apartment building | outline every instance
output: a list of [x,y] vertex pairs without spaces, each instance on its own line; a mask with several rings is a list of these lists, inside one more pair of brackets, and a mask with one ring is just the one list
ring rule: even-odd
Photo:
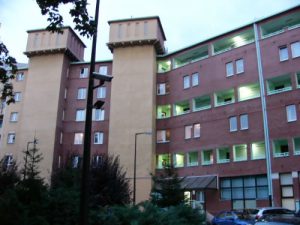
[[[148,199],[151,186],[150,172],[162,172],[164,165],[173,164],[180,176],[186,177],[182,186],[188,198],[201,202],[207,210],[213,213],[222,209],[235,209],[267,206],[271,204],[298,210],[300,206],[300,128],[299,124],[300,68],[300,6],[288,10],[244,26],[171,53],[165,51],[164,42],[166,38],[159,17],[136,18],[109,21],[110,29],[108,48],[113,52],[113,60],[96,62],[96,71],[102,74],[113,74],[112,82],[94,89],[94,100],[101,99],[106,101],[102,109],[94,109],[93,113],[91,154],[93,164],[101,163],[102,156],[106,154],[118,155],[122,164],[126,170],[128,178],[133,179],[134,150],[137,150],[137,201]],[[2,110],[2,121],[0,155],[5,156],[8,164],[13,160],[22,162],[22,152],[32,145],[34,138],[38,139],[38,146],[45,158],[42,164],[43,175],[48,179],[52,171],[63,166],[71,159],[73,167],[78,167],[82,156],[89,63],[83,61],[84,44],[71,28],[66,27],[63,34],[51,34],[44,30],[36,30],[28,31],[28,42],[25,54],[29,57],[28,67],[20,70],[14,83],[16,103]]]

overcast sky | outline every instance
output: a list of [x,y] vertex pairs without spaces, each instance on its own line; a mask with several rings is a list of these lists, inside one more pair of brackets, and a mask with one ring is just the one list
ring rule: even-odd
[[[109,27],[107,21],[111,20],[135,17],[159,16],[167,39],[166,46],[169,52],[174,51],[201,41],[252,22],[257,19],[265,17],[276,13],[300,4],[300,0],[188,0],[184,1],[174,0],[101,0],[100,7],[99,30],[96,60],[113,59],[106,45],[108,41],[108,31]],[[34,29],[43,28],[47,25],[46,17],[41,16],[40,12],[35,0],[0,0],[0,39],[5,43],[9,50],[11,55],[15,57],[18,62],[28,62],[27,58],[23,53],[26,47],[27,35],[26,31]],[[85,60],[90,61],[90,53],[91,39],[82,39],[88,47],[85,52]],[[64,24],[73,27],[67,13],[67,7],[60,8],[66,16]],[[94,13],[95,0],[89,0],[90,5],[89,10],[93,17]]]

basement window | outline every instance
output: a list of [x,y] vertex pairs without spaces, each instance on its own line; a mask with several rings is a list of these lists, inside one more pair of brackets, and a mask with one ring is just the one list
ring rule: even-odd
[[171,61],[169,60],[162,60],[158,62],[157,67],[157,72],[159,73],[163,73],[167,72],[171,70]]
[[290,75],[285,75],[277,77],[267,80],[267,87],[268,95],[275,94],[287,91],[292,90],[292,87]]
[[260,87],[258,83],[254,83],[256,84],[250,84],[242,86],[238,88],[238,101],[241,101],[253,99],[259,97],[260,97]]
[[225,147],[217,149],[217,162],[220,163],[226,163],[230,162],[230,149],[228,147]]
[[215,102],[215,106],[220,106],[230,104],[235,102],[234,94],[234,90],[233,88],[228,90],[218,92],[214,94]]
[[208,58],[208,45],[206,45],[189,51],[179,56],[173,58],[173,69],[175,69],[181,67],[190,63],[192,63],[202,59]]
[[168,118],[171,116],[171,106],[169,105],[161,105],[157,106],[157,119],[161,119]]
[[211,108],[211,99],[209,95],[207,95],[203,96],[197,97],[193,99],[193,111],[198,111],[207,109]]
[[187,100],[180,102],[174,104],[174,112],[173,112],[175,116],[186,114],[190,112],[190,110],[189,101]]
[[247,30],[233,35],[214,42],[213,45],[213,51],[214,55],[222,53],[230,50],[236,48],[243,46],[250,43],[254,42],[254,32],[252,28]]
[[286,139],[283,139],[279,140],[274,140],[273,143],[274,152],[272,153],[274,153],[274,157],[284,157],[289,156],[289,154],[288,141]]
[[290,30],[295,28],[300,27],[300,12],[296,12],[294,13],[290,13],[289,15],[283,16],[279,18],[265,23],[261,25],[261,30],[262,38],[266,38],[272,36],[282,33],[286,29]]

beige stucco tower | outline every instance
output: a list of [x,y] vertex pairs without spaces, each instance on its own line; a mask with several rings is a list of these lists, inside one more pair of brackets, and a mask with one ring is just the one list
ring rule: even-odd
[[[36,30],[28,31],[28,40],[25,54],[29,57],[29,66],[28,71],[23,82],[15,82],[14,87],[14,91],[20,93],[20,99],[14,104],[6,108],[4,124],[4,134],[14,133],[14,144],[6,142],[7,137],[2,137],[1,154],[12,154],[19,164],[23,164],[24,151],[29,145],[31,148],[34,137],[38,139],[37,147],[43,155],[44,158],[40,164],[41,175],[48,183],[53,167],[53,162],[60,162],[53,157],[59,157],[61,149],[60,142],[60,138],[62,131],[63,121],[62,121],[64,98],[70,60],[74,61],[83,60],[84,48],[84,44],[78,37],[71,28],[67,27],[63,29],[63,33],[54,33],[44,30]],[[11,112],[18,112],[18,122],[13,123],[8,119]]]
[[[135,139],[136,138],[137,161],[136,180],[136,202],[148,199],[151,188],[151,179],[150,174],[153,170],[155,143],[155,135],[156,131],[155,127],[156,93],[156,55],[164,53],[164,46],[165,36],[160,21],[158,17],[144,18],[110,21],[110,33],[108,46],[113,53],[113,74],[114,78],[112,82],[109,134],[109,143],[108,152],[119,156],[121,165],[126,169],[127,177],[132,179],[134,172],[134,161]],[[135,134],[144,132],[152,132],[152,135],[137,135]]]

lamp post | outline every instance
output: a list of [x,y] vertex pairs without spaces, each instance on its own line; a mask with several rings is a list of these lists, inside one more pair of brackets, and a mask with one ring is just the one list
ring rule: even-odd
[[134,169],[133,186],[133,203],[135,206],[136,202],[136,167],[137,145],[137,139],[138,135],[152,135],[152,132],[137,132],[139,133],[135,133],[135,140],[134,157]]
[[34,140],[32,141],[27,142],[27,146],[25,156],[24,170],[24,174],[23,179],[27,178],[26,177],[27,171],[27,159],[29,152],[29,146],[30,144],[34,144],[34,148],[35,148],[35,144],[36,146],[38,140],[34,137]]

